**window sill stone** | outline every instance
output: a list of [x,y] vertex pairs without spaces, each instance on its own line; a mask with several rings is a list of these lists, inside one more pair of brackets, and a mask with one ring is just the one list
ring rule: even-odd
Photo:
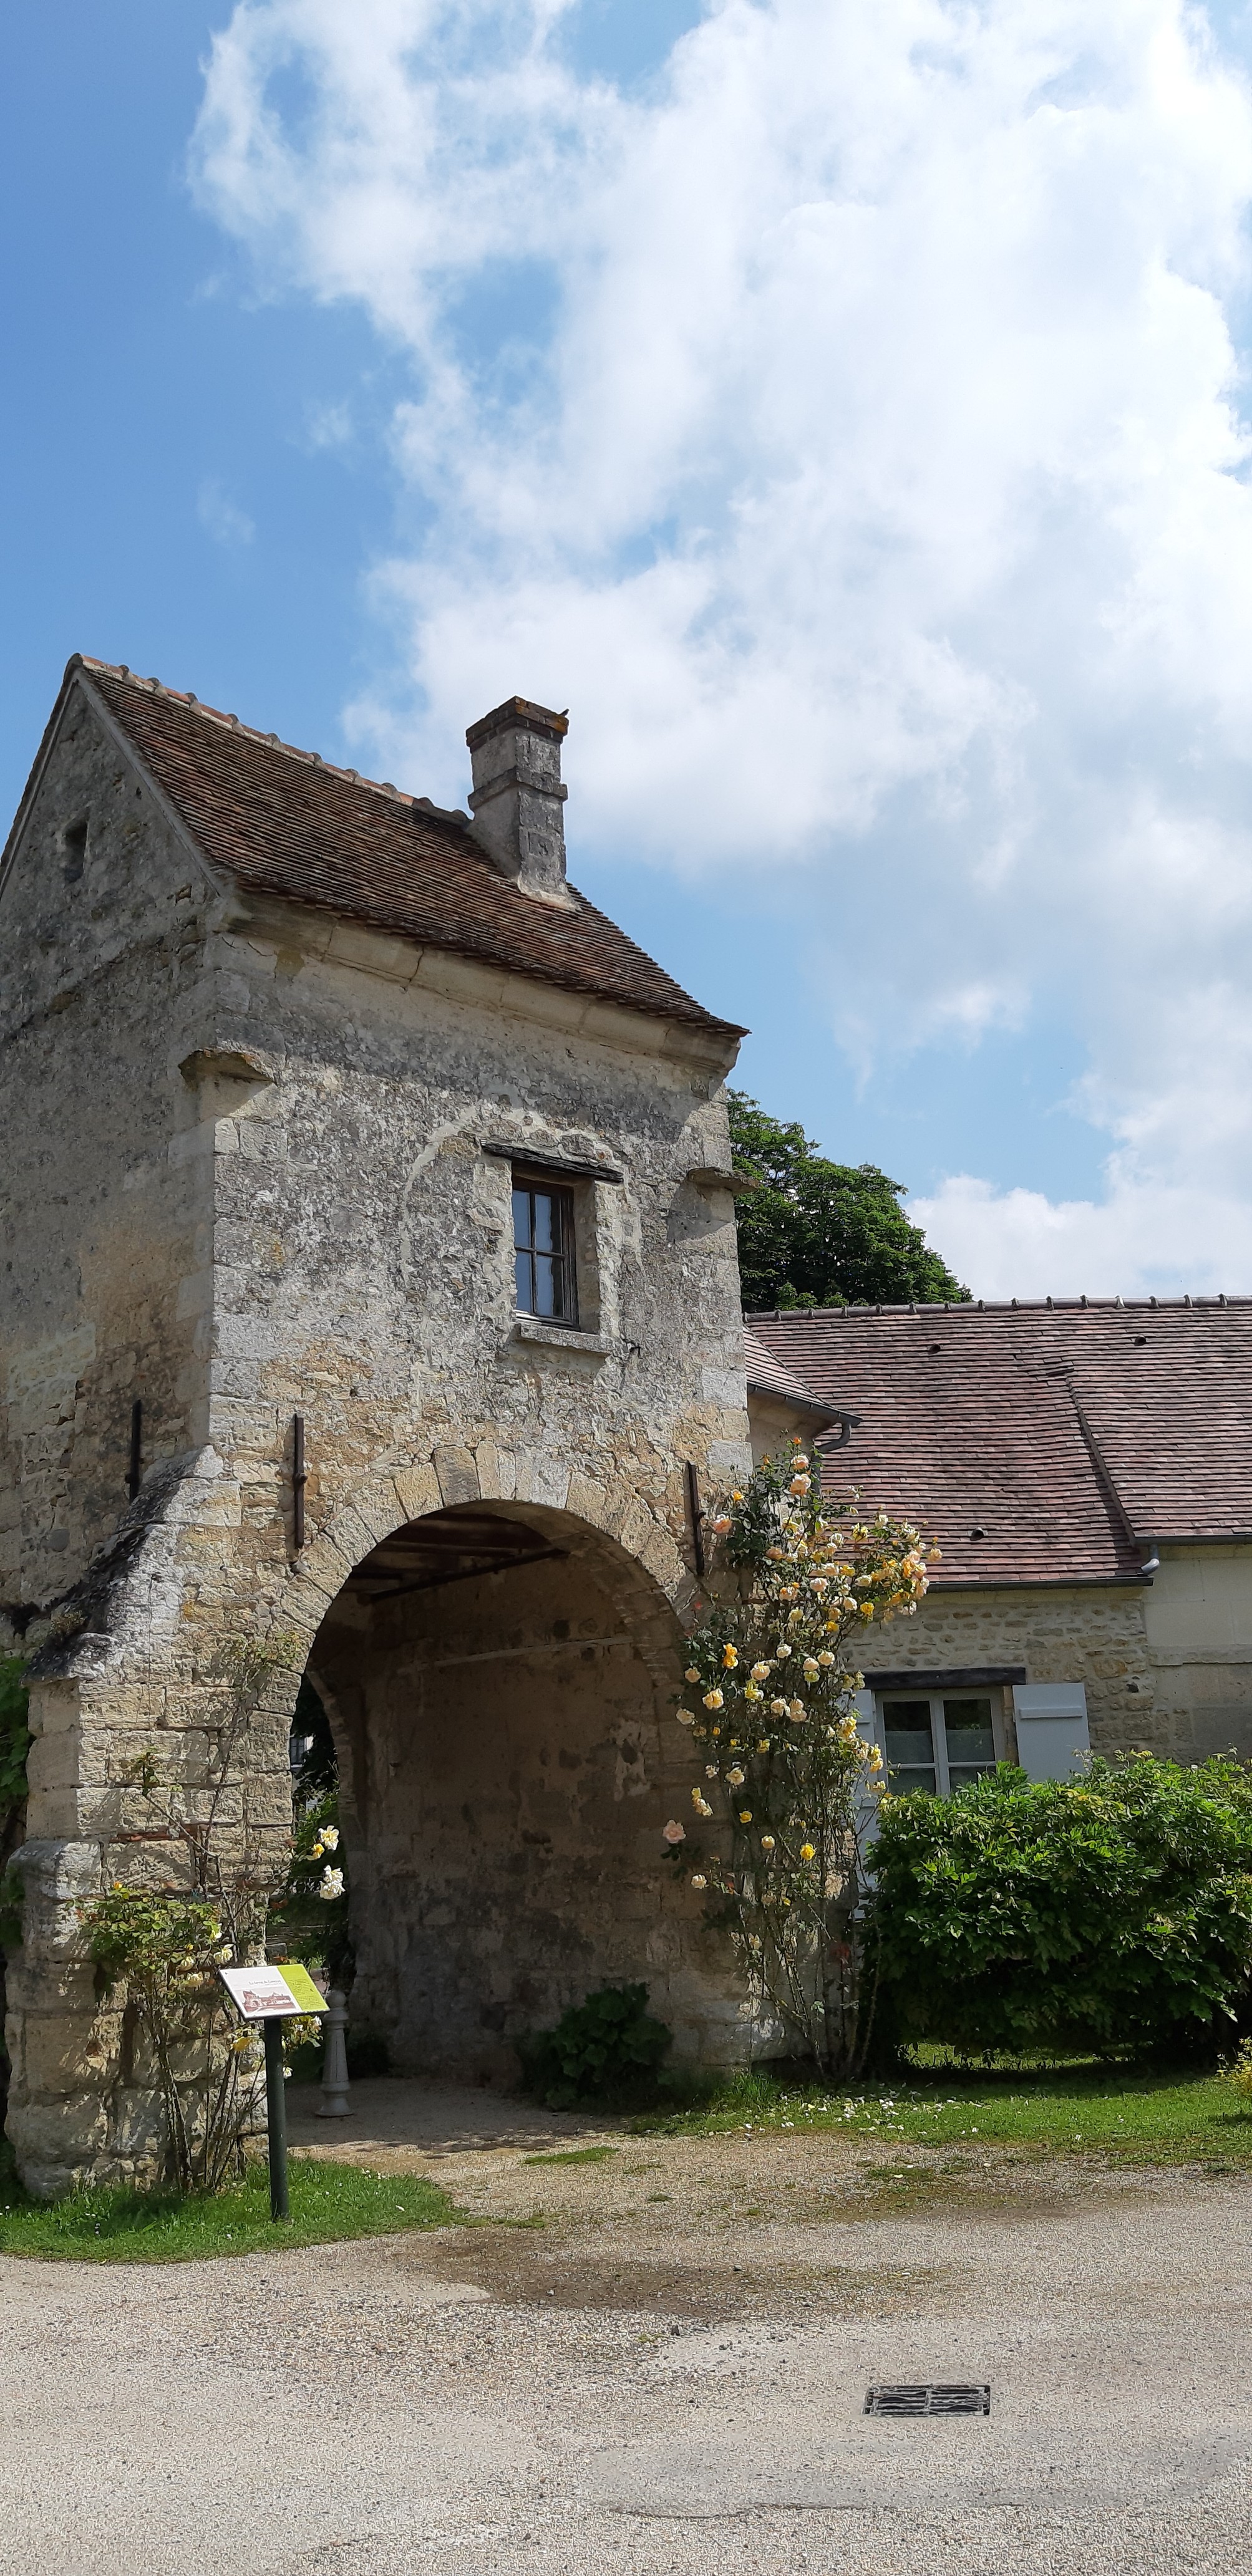
[[521,1342],[544,1345],[598,1358],[608,1355],[612,1347],[609,1337],[602,1333],[592,1333],[548,1323],[538,1317],[522,1314],[514,1318],[514,1336]]

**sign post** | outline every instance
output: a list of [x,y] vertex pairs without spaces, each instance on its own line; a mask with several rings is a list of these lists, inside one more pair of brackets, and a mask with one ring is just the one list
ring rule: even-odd
[[271,1966],[221,1968],[219,1974],[243,2019],[263,2023],[266,2073],[267,2125],[271,2218],[275,2223],[289,2220],[288,2170],[282,2024],[286,2018],[327,2011],[326,2001],[303,1966],[290,1962],[281,1969]]
[[285,2086],[283,2065],[282,2017],[268,2014],[263,2021],[266,2072],[267,2128],[271,2221],[276,2222],[289,2220],[289,2210]]

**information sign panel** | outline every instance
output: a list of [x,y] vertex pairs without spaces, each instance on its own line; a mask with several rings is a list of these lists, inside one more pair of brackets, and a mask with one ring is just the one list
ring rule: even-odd
[[301,2013],[325,2014],[328,2010],[327,2000],[304,1965],[298,1962],[287,1961],[282,1964],[281,1974],[297,2000]]
[[294,1991],[285,1971],[269,1965],[252,1967],[224,1967],[218,1970],[223,1983],[245,2019],[258,2020],[301,2014],[314,2009],[325,2009],[323,2000],[319,1995],[315,2006]]

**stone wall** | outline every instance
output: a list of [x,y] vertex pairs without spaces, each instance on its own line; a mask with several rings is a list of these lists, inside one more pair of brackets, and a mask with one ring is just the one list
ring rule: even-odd
[[191,1103],[177,1065],[184,1007],[203,1017],[205,879],[119,748],[88,713],[71,707],[53,759],[40,780],[0,898],[0,1131],[4,1138],[4,1260],[0,1267],[0,1642],[32,1607],[56,1604],[126,1509],[132,1401],[143,1399],[148,1467],[182,1456],[206,1436],[202,1283],[211,1253],[209,1166],[178,1151]]
[[315,1642],[309,1666],[336,1733],[355,1951],[354,2021],[384,2034],[400,2069],[509,2083],[520,2071],[514,2043],[604,1982],[648,1981],[651,2008],[675,2031],[675,2062],[716,2062],[741,2049],[743,2017],[727,1951],[704,1930],[701,1903],[676,1872],[659,1830],[667,1817],[689,1810],[691,1751],[671,1705],[681,1631],[663,1594],[620,1549],[565,1512],[529,1508],[526,1523],[558,1555],[540,1562],[411,1594],[390,1607],[339,1598]]
[[[9,1094],[30,1235],[17,1238],[5,1329],[9,1381],[35,1385],[42,1340],[65,1343],[75,1415],[55,1501],[76,1514],[65,1548],[27,1550],[16,1567],[17,1603],[56,1611],[34,1671],[26,1940],[6,2025],[14,2067],[8,2127],[33,2188],[135,2167],[144,2108],[129,2096],[122,2029],[97,2008],[77,1929],[77,1904],[105,1880],[185,1884],[231,1689],[224,1654],[235,1640],[270,1641],[277,1658],[216,1810],[225,1854],[277,1877],[290,1825],[284,1732],[303,1660],[353,1568],[385,1534],[422,1514],[479,1494],[561,1512],[612,1543],[666,1605],[670,1645],[694,1583],[684,1462],[715,1484],[747,1464],[733,1201],[684,1177],[730,1161],[721,1084],[732,1051],[721,1034],[588,1000],[288,904],[249,903],[184,856],[176,830],[109,740],[78,722],[52,756],[5,891],[0,921],[23,932],[66,820],[89,806],[84,881],[93,892],[80,953],[54,902],[43,918],[45,957],[7,1057],[39,1047],[40,1098],[18,1080]],[[582,1329],[575,1335],[514,1319],[508,1163],[486,1145],[609,1166],[623,1178],[578,1182]],[[142,1391],[148,1468],[133,1506],[123,1492],[129,1400]],[[20,1525],[33,1508],[35,1455],[17,1442],[5,1458],[7,1509]],[[292,1439],[295,1413],[305,1421],[307,1546],[295,1549]],[[633,1804],[620,1852],[605,1843],[604,1907],[637,1868]],[[126,1219],[106,1266],[99,1253],[116,1201]],[[186,931],[168,926],[187,887]]]
[[1252,1759],[1252,1546],[1245,1544],[1194,1546],[1160,1544],[1160,1569],[1143,1601],[1148,1667],[1142,1679],[1153,1730],[1142,1738],[1189,1761],[1232,1750]]
[[[1148,1584],[933,1590],[914,1620],[894,1624],[871,1651],[874,1664],[899,1670],[1024,1666],[1030,1683],[1081,1682],[1086,1688],[1092,1749],[1107,1755],[1136,1746],[1185,1762],[1230,1749],[1252,1759],[1252,1546],[1194,1547],[1162,1546],[1160,1570]],[[1011,1690],[1006,1697],[1006,1750],[1011,1747]]]

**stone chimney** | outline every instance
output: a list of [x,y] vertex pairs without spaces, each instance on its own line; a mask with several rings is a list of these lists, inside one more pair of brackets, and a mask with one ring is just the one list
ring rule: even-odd
[[473,789],[469,797],[474,833],[499,871],[530,898],[562,908],[572,908],[574,900],[566,886],[563,805],[568,792],[560,777],[560,745],[568,729],[566,716],[514,696],[468,729],[466,739],[472,758]]

